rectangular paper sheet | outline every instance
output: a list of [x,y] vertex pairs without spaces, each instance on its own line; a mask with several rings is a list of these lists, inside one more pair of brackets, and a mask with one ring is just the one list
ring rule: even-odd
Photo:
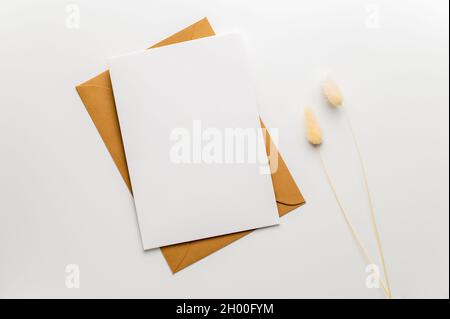
[[[130,175],[144,249],[148,249],[279,224],[278,213],[270,175],[263,168],[267,159],[258,116],[257,99],[253,86],[243,42],[238,34],[230,34],[201,39],[126,55],[110,59],[110,70],[116,104]],[[231,141],[225,132],[236,129],[253,131],[256,137],[255,151],[264,154],[252,161],[251,151],[244,154],[230,154],[227,144]],[[212,147],[221,141],[222,154]],[[247,149],[251,147],[252,139],[248,138]],[[235,150],[240,142],[234,137]]]

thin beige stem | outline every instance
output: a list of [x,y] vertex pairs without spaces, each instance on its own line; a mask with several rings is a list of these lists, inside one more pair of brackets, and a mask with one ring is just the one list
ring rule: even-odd
[[372,227],[375,236],[378,254],[381,261],[386,282],[389,293],[389,297],[392,298],[392,292],[387,268],[385,260],[384,253],[381,241],[381,238],[378,226],[374,207],[373,202],[373,198],[371,194],[367,175],[367,171],[357,139],[346,108],[342,106],[343,111],[348,125],[352,136],[355,147],[356,148],[360,165],[363,175],[364,185],[367,195],[369,204]]
[[[329,185],[346,223],[351,233],[353,238],[368,264],[375,264],[368,250],[361,239],[351,221],[347,213],[342,204],[330,175],[328,171],[324,161],[320,149],[319,151],[319,155],[323,171],[326,176]],[[381,280],[381,286],[387,298],[390,298],[390,294],[383,280]]]

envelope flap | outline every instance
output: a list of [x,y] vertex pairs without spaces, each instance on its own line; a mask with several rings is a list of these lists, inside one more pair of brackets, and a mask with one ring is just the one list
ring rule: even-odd
[[99,87],[103,88],[112,92],[112,84],[110,76],[109,70],[107,70],[103,72],[92,78],[81,84],[77,86],[77,88],[82,86],[85,87]]
[[267,155],[270,160],[270,151],[277,151],[277,166],[276,170],[272,174],[272,179],[274,190],[275,195],[277,203],[289,206],[297,206],[305,203],[304,199],[297,185],[278,150],[273,142],[267,129],[261,119],[261,127],[265,130],[264,139],[265,137]]
[[272,179],[274,186],[275,196],[278,203],[286,205],[293,206],[299,205],[304,203],[304,199],[299,189],[285,163],[283,159],[279,156],[278,164],[280,169],[272,175]]
[[205,18],[182,30],[165,39],[150,47],[151,48],[161,47],[164,46],[201,38],[215,35],[214,31],[211,26],[207,18]]
[[76,89],[106,146],[128,187],[131,192],[131,186],[125,154],[116,110],[109,72],[106,71],[84,83],[77,86]]
[[175,245],[162,247],[161,250],[172,272],[175,273],[223,248],[237,240],[249,234],[252,231],[245,231],[243,232],[234,233],[223,236],[214,237]]

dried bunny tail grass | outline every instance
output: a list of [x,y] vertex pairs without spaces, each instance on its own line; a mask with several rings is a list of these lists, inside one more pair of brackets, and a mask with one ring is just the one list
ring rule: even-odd
[[341,92],[335,81],[327,73],[322,80],[322,90],[329,104],[335,108],[341,107],[343,111],[352,136],[353,141],[355,146],[363,175],[365,188],[369,203],[372,227],[375,235],[377,250],[382,264],[385,280],[385,290],[387,293],[388,298],[392,298],[392,291],[391,289],[387,266],[385,260],[384,253],[381,241],[381,238],[377,223],[373,200],[368,182],[367,171],[356,136],[347,111],[343,104],[344,100]]
[[313,145],[318,146],[322,144],[322,131],[319,125],[314,113],[310,107],[305,107],[305,108],[304,112],[305,116],[307,131],[307,138],[309,142]]
[[[339,197],[335,186],[329,173],[324,161],[320,149],[319,151],[319,156],[321,163],[323,172],[324,172],[328,182],[346,224],[356,244],[360,250],[364,258],[366,263],[370,265],[375,263],[371,256],[367,248],[359,235],[356,230],[352,222]],[[380,281],[380,285],[387,298],[390,299],[392,298],[392,294],[388,285],[382,278]]]
[[327,100],[330,105],[337,108],[338,107],[342,106],[343,102],[343,97],[341,92],[335,81],[329,76],[326,76],[322,81],[322,89],[325,96]]
[[357,138],[354,129],[347,111],[345,107],[342,107],[349,128],[351,133],[354,145],[357,152],[358,158],[363,176],[364,183],[364,187],[366,192],[369,204],[371,221],[373,231],[375,235],[376,245],[379,257],[380,257],[381,261],[386,282],[387,289],[389,293],[389,297],[392,298],[392,292],[390,284],[389,274],[387,266],[385,259],[383,246],[382,244],[381,237],[377,221],[376,214],[373,202],[373,199],[368,180],[367,170]]

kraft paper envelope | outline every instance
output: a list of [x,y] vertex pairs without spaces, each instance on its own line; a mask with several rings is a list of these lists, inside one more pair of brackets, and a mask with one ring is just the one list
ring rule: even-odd
[[[75,87],[114,161],[131,193],[132,192],[128,169],[114,99],[109,71],[106,71]],[[177,272],[239,239],[250,233],[251,231],[242,232],[163,247],[160,249],[173,273]],[[304,199],[280,154],[278,152],[278,169],[271,175],[279,214],[281,217],[305,203]],[[214,31],[206,18],[197,22],[151,47],[163,46],[185,41],[215,35]],[[264,134],[267,151],[276,149],[269,135]],[[261,127],[265,127],[261,121]]]

